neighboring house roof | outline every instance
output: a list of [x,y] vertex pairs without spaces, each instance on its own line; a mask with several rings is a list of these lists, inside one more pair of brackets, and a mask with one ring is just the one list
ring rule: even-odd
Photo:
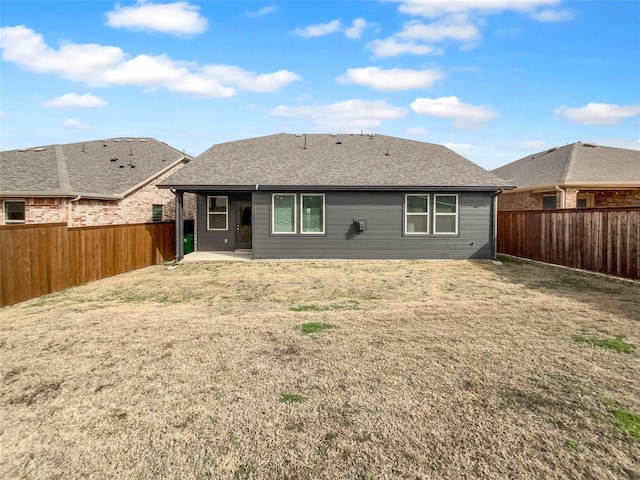
[[174,188],[193,191],[209,189],[258,189],[293,188],[376,189],[422,188],[426,187],[489,190],[512,188],[502,179],[443,146],[382,135],[338,135],[320,134],[298,135],[283,133],[215,145],[197,157],[194,161],[159,184],[163,188]]
[[53,145],[0,152],[0,196],[75,197],[80,195],[86,198],[107,199],[120,199],[181,162],[191,160],[190,156],[152,138],[140,138],[125,137],[58,145]]
[[546,187],[560,186],[589,187],[640,187],[640,151],[634,150],[602,146],[590,143],[582,143],[578,142],[561,147],[554,148],[528,156],[491,171],[517,186],[519,190]]

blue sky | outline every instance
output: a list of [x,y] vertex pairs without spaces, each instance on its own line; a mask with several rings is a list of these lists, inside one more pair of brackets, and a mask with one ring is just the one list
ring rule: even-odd
[[115,137],[151,136],[195,156],[216,143],[275,133],[379,133],[446,145],[489,170],[539,150],[580,141],[640,150],[640,1],[480,0],[296,1],[136,1],[2,1],[0,27],[1,71],[0,106],[1,150]]

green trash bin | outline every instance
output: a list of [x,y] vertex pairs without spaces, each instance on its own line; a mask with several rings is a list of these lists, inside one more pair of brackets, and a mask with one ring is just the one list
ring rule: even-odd
[[193,234],[186,234],[184,238],[184,254],[192,253],[194,250],[194,238]]

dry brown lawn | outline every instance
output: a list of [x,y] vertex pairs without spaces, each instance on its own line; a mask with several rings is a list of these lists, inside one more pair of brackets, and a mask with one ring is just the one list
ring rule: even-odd
[[[0,310],[0,477],[4,479],[442,479],[640,479],[640,440],[618,425],[615,415],[622,411],[640,413],[640,348],[629,354],[576,341],[576,336],[610,339],[623,335],[626,342],[640,346],[640,286],[551,267],[510,261],[501,267],[485,261],[308,261],[190,264],[171,270],[156,266],[71,289]],[[336,328],[305,335],[299,326],[311,322],[333,324]]]

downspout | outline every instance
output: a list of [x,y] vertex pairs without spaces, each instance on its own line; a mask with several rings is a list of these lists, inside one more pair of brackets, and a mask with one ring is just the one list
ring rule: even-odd
[[82,197],[83,196],[79,195],[74,198],[68,201],[68,221],[67,223],[68,227],[72,227],[72,219],[73,221],[72,212],[72,203],[75,202],[79,201]]
[[566,194],[565,190],[564,190],[557,185],[555,185],[555,190],[561,192],[561,202],[560,208],[563,209],[565,208],[565,194]]
[[491,244],[491,257],[494,261],[497,257],[497,237],[498,233],[497,214],[497,196],[505,190],[501,189],[491,194],[492,201],[491,202],[491,214],[492,228],[491,235],[492,233]]

